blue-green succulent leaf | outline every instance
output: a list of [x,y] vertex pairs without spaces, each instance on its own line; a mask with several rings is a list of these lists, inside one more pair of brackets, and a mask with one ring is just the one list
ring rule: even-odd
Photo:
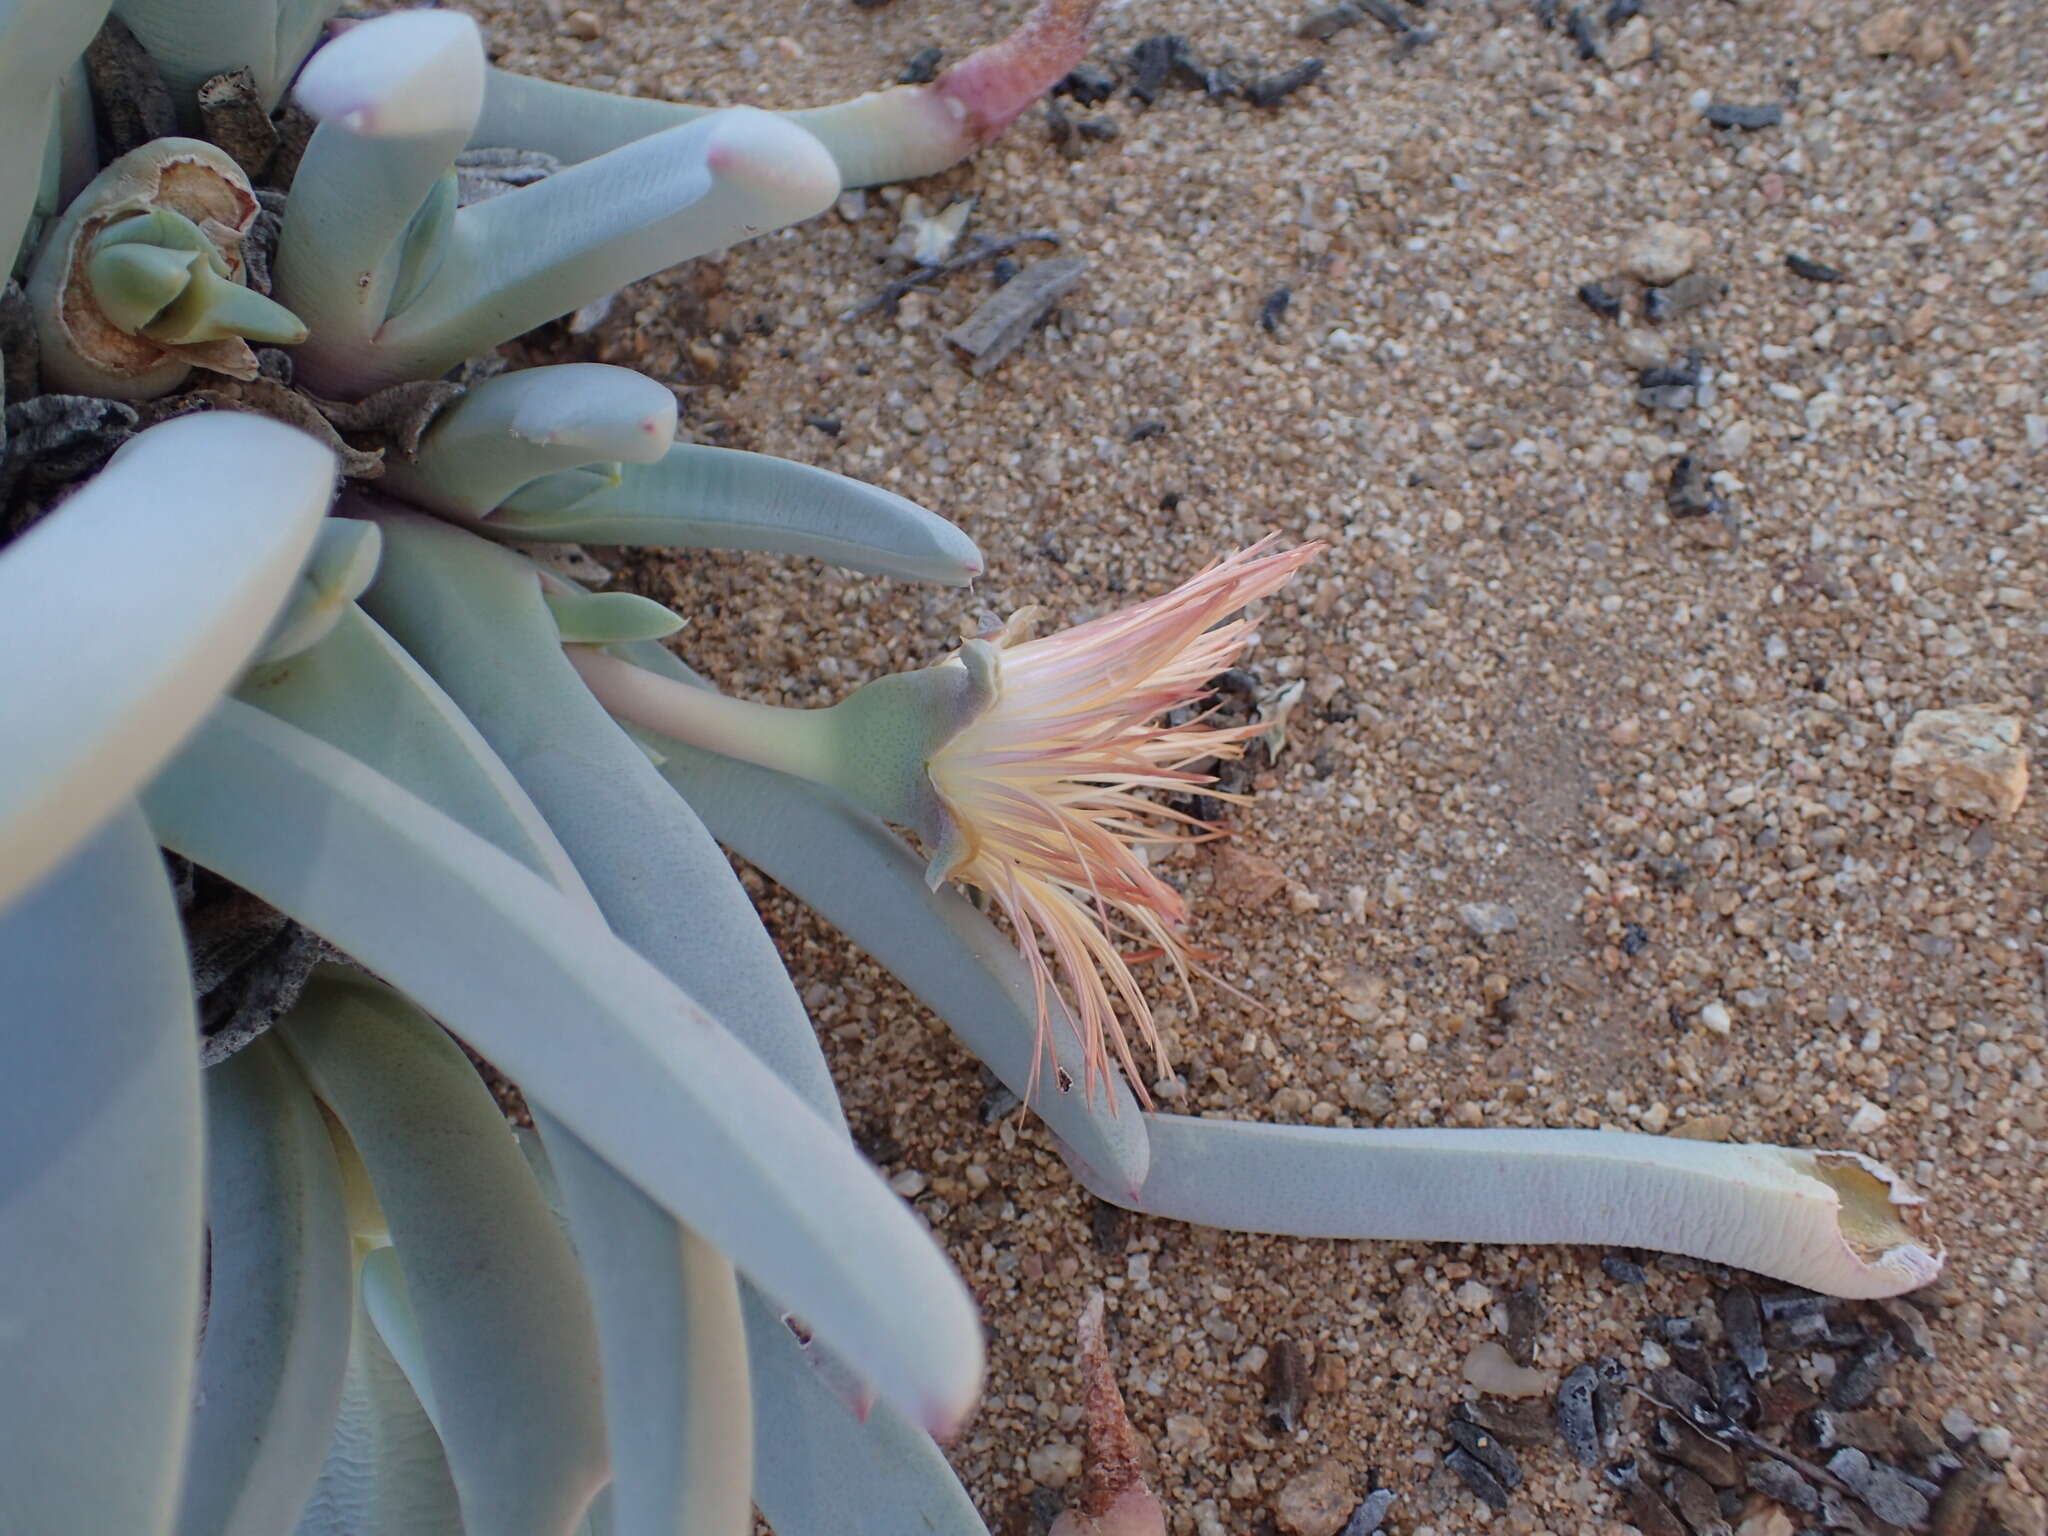
[[334,1149],[316,1103],[282,1046],[265,1035],[206,1072],[207,1172],[206,1222],[210,1235],[209,1301],[176,1536],[271,1536],[290,1528],[316,1485],[338,1417],[353,1311],[353,1260]]
[[418,1326],[424,1377],[380,1318],[380,1329],[415,1386],[445,1448],[469,1531],[516,1536],[567,1536],[608,1474],[596,1327],[580,1271],[524,1162],[496,1100],[456,1043],[394,990],[351,970],[323,965],[278,1031],[321,1100],[341,1122],[364,1165],[389,1228]]
[[611,486],[594,486],[579,500],[563,506],[551,479],[511,495],[499,511],[481,524],[481,531],[499,538],[767,551],[811,557],[857,571],[957,586],[969,584],[985,567],[976,545],[953,524],[894,492],[816,467],[770,456],[695,444],[676,444],[657,463],[628,465]]
[[753,1459],[751,1394],[736,1275],[724,1256],[677,1221],[577,1137],[536,1110],[595,1303],[604,1351],[605,1394],[613,1461],[611,1521],[619,1536],[745,1536],[752,1528]]
[[336,1428],[318,1482],[296,1525],[294,1536],[453,1536],[464,1529],[456,1492],[441,1443],[417,1395],[369,1315],[361,1286],[356,1289],[348,1358]]
[[295,354],[295,377],[302,385],[336,397],[355,398],[399,378],[433,376],[462,358],[412,374],[385,372],[379,362],[378,337],[403,274],[444,268],[448,257],[407,236],[432,233],[414,221],[452,167],[480,107],[484,64],[482,40],[472,19],[454,11],[418,10],[386,15],[353,27],[311,58],[294,88],[298,100],[319,122],[295,176],[273,266],[273,294],[311,327],[311,340]]
[[0,974],[7,988],[0,1039],[0,1503],[0,1531],[167,1533],[175,1514],[190,1405],[202,1262],[202,1132],[195,1017],[177,908],[150,829],[132,807],[120,810],[0,917]]
[[542,817],[475,728],[419,664],[358,607],[350,605],[324,641],[282,663],[253,669],[242,681],[236,696],[347,752],[514,857],[565,891],[579,889],[579,877]]
[[156,62],[188,128],[198,127],[197,89],[212,76],[244,66],[250,70],[265,107],[275,109],[296,70],[316,41],[321,27],[339,7],[338,0],[210,0],[204,5],[188,0],[117,0],[113,12],[131,29]]
[[1081,1159],[1069,1155],[1077,1175],[1106,1200],[1164,1218],[1219,1228],[1296,1236],[1499,1243],[1571,1243],[1661,1249],[1757,1272],[1828,1294],[1853,1297],[1891,1296],[1931,1282],[1942,1268],[1940,1245],[1920,1228],[1913,1209],[1920,1201],[1886,1168],[1854,1153],[1707,1142],[1615,1131],[1420,1128],[1346,1129],[1147,1114],[1154,1153],[1147,1181],[1138,1193],[1112,1187]]
[[556,621],[562,642],[600,645],[661,639],[681,629],[685,621],[671,610],[647,598],[627,593],[546,593],[545,604]]
[[60,80],[71,72],[108,12],[108,0],[0,0],[0,279],[12,269],[44,180],[47,147],[54,132],[60,131]]
[[619,461],[658,462],[674,440],[678,402],[669,387],[633,371],[602,364],[569,364],[510,371],[475,385],[438,415],[422,438],[416,460],[389,463],[380,488],[417,505],[468,521],[486,516],[519,487],[544,476],[601,464],[608,471],[577,482],[591,489],[613,482]]
[[[662,737],[648,737],[664,760],[659,773],[687,800],[718,840],[778,881],[883,964],[952,1027],[964,1044],[1021,1097],[1031,1085],[1038,1036],[1036,991],[1014,944],[954,888],[930,889],[922,860],[885,824],[830,791],[801,780]],[[1058,1071],[1041,1072],[1032,1108],[1064,1143],[1127,1192],[1144,1186],[1149,1158],[1145,1121],[1120,1078],[1112,1094],[1092,1101],[1076,1088],[1061,1092],[1057,1079],[1083,1082],[1081,1044],[1063,1007],[1048,998],[1050,1039]],[[658,643],[620,647],[620,654],[641,666],[685,681],[696,681],[687,667]]]
[[932,1437],[887,1404],[877,1404],[859,1419],[815,1367],[774,1306],[748,1288],[743,1300],[748,1358],[754,1381],[755,1501],[778,1536],[986,1536],[986,1526]]
[[[59,510],[0,551],[0,654],[14,659],[0,693],[7,734],[0,770],[0,906],[43,875],[131,797],[199,722],[255,651],[296,577],[331,494],[334,456],[308,436],[265,418],[235,412],[180,417],[139,434]],[[97,596],[112,581],[122,593],[117,623]]]
[[810,1024],[776,951],[722,850],[596,702],[565,659],[535,568],[514,554],[430,518],[386,516],[386,560],[363,603],[438,680],[496,751],[562,841],[614,930],[730,1030],[831,1124],[844,1128],[831,1080]]
[[379,380],[430,376],[647,275],[811,216],[830,206],[841,188],[833,160],[813,137],[783,117],[749,107],[731,107],[616,149],[510,193],[460,209],[449,232],[447,256],[410,304],[392,315],[376,336]]
[[266,639],[258,662],[268,664],[286,660],[320,643],[345,616],[374,575],[381,548],[381,535],[373,523],[331,517],[321,521],[315,544],[285,605]]
[[150,789],[146,804],[160,839],[295,917],[392,982],[533,1094],[594,1149],[805,1320],[879,1391],[934,1428],[957,1425],[972,1403],[981,1377],[981,1341],[970,1298],[916,1220],[842,1138],[746,1049],[588,910],[516,861],[345,753],[231,698]]
[[447,237],[458,209],[459,185],[455,171],[445,172],[433,185],[400,238],[396,270],[387,304],[387,314],[405,308],[437,272],[447,253]]

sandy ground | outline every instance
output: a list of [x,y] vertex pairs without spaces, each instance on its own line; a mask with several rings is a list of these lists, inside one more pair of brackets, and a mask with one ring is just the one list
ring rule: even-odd
[[[1648,60],[1585,63],[1520,0],[1410,10],[1441,37],[1402,60],[1372,21],[1321,44],[1296,40],[1290,6],[1131,0],[1103,17],[1098,63],[1163,30],[1246,74],[1324,56],[1324,77],[1270,112],[1184,90],[1092,108],[1120,132],[1066,159],[1035,111],[983,157],[917,189],[930,202],[975,196],[971,235],[1056,227],[1090,268],[1053,323],[987,379],[972,380],[940,338],[988,293],[981,271],[850,325],[835,318],[896,274],[897,191],[632,290],[600,332],[562,348],[676,380],[691,434],[872,478],[958,520],[989,557],[977,592],[929,592],[752,555],[635,566],[628,577],[690,615],[685,652],[739,693],[803,704],[940,655],[964,624],[1036,600],[1067,620],[1158,590],[1267,528],[1332,540],[1333,552],[1269,612],[1249,667],[1268,690],[1301,679],[1307,693],[1233,843],[1284,877],[1201,853],[1168,864],[1222,973],[1269,1011],[1212,992],[1170,1015],[1188,1108],[1240,1117],[1345,1124],[1606,1126],[1861,1148],[1896,1165],[1928,1196],[1954,1257],[1934,1308],[1939,1359],[1892,1370],[1879,1413],[1962,1411],[2010,1432],[2009,1487],[2048,1489],[2048,1294],[2042,793],[2005,823],[1958,817],[1889,784],[1891,747],[1916,710],[1985,703],[2019,716],[2038,755],[2048,674],[2048,420],[2048,287],[2048,6],[2021,0],[1923,8],[1958,44],[1930,62],[1863,52],[1870,0],[1651,0]],[[1591,1251],[1277,1241],[1098,1217],[1031,1124],[982,1124],[979,1072],[936,1021],[791,899],[748,873],[825,1037],[853,1122],[918,1203],[985,1305],[992,1344],[987,1399],[953,1459],[993,1527],[1036,1531],[1032,1492],[1066,1481],[1079,1439],[1072,1325],[1089,1287],[1107,1286],[1134,1419],[1156,1444],[1176,1532],[1265,1532],[1278,1489],[1326,1456],[1354,1486],[1397,1489],[1395,1531],[1610,1531],[1623,1510],[1594,1474],[1536,1450],[1508,1514],[1493,1515],[1440,1470],[1466,1350],[1501,1326],[1500,1298],[1532,1281],[1549,1305],[1538,1364],[1637,1352],[1651,1317],[1712,1310],[1708,1277],[1651,1264],[1647,1289],[1617,1283]],[[885,83],[927,45],[953,58],[1008,26],[1020,6],[829,0],[585,0],[557,25],[536,0],[476,4],[508,65],[638,94],[781,106],[826,101]],[[1688,229],[1726,297],[1652,329],[1623,251],[1655,219]],[[1263,1363],[1284,1336],[1313,1352],[1315,1393],[1293,1434],[1262,1423]],[[1701,354],[1709,401],[1675,412],[1638,403],[1636,368]],[[1671,517],[1666,480],[1690,452],[1726,513]],[[1716,131],[1698,113],[1702,100],[1784,105],[1777,127]],[[1514,931],[1480,937],[1458,915],[1468,902],[1512,904]],[[1627,302],[1625,324],[1590,313],[1573,290],[1597,279]],[[1787,251],[1842,269],[1839,286],[1794,277]],[[1261,308],[1284,286],[1292,301],[1269,332]]]

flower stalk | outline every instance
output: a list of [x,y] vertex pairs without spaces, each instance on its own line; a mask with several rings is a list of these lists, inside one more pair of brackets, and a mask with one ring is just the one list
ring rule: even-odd
[[1028,639],[1028,611],[992,638],[971,640],[938,666],[878,680],[824,711],[783,710],[729,699],[599,654],[580,653],[575,663],[606,708],[645,729],[824,784],[917,836],[929,855],[928,882],[956,879],[987,893],[1011,921],[1037,993],[1041,1061],[1050,1000],[1061,992],[1081,1028],[1086,1092],[1110,1087],[1112,1055],[1142,1101],[1146,1091],[1124,1021],[1149,1045],[1163,1075],[1169,1068],[1132,963],[1164,955],[1185,983],[1195,959],[1185,940],[1186,910],[1181,894],[1152,871],[1139,850],[1146,845],[1206,840],[1222,830],[1154,799],[1147,791],[1177,791],[1213,782],[1193,764],[1235,754],[1259,725],[1217,728],[1201,717],[1170,726],[1163,717],[1205,696],[1209,679],[1230,667],[1252,637],[1248,620],[1228,616],[1283,586],[1322,546],[1283,549],[1272,538],[1228,556],[1170,593],[1055,635]]

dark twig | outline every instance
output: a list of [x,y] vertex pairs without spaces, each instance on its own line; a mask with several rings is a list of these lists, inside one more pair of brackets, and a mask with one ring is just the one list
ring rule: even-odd
[[1030,243],[1060,244],[1062,238],[1056,230],[1040,229],[990,241],[979,241],[967,250],[942,262],[920,266],[905,276],[890,282],[877,295],[846,311],[840,317],[842,322],[853,321],[877,310],[893,315],[900,300],[914,290],[928,287],[943,278]]

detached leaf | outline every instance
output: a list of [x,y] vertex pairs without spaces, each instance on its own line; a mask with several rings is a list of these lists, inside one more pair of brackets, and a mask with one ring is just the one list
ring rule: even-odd
[[419,1335],[421,1374],[392,1328],[380,1326],[441,1436],[469,1530],[513,1536],[566,1536],[608,1476],[595,1323],[575,1258],[554,1222],[493,1096],[455,1042],[397,993],[355,972],[323,965],[278,1031],[321,1099],[339,1119],[367,1170],[390,1231]]
[[123,810],[0,917],[0,976],[6,979],[5,1026],[0,1031],[0,1384],[0,1525],[21,1532],[168,1532],[175,1514],[191,1397],[201,1269],[201,1127],[195,1019],[175,903],[150,829],[131,807]]
[[[7,749],[0,759],[0,906],[43,874],[138,790],[205,714],[254,652],[296,577],[332,491],[333,457],[301,433],[255,417],[205,414],[180,418],[141,432],[59,510],[0,552],[0,654],[17,659],[0,686],[0,712],[7,719]],[[122,592],[118,622],[110,618],[99,594],[110,586]]]
[[1941,1244],[1921,1230],[1919,1199],[1891,1171],[1855,1153],[1711,1143],[1630,1133],[1568,1130],[1331,1129],[1147,1114],[1154,1156],[1144,1186],[1135,1196],[1113,1188],[1072,1157],[1076,1174],[1103,1198],[1153,1215],[1212,1227],[1298,1236],[1494,1243],[1575,1243],[1659,1249],[1754,1271],[1837,1296],[1891,1296],[1931,1283],[1943,1265]]

